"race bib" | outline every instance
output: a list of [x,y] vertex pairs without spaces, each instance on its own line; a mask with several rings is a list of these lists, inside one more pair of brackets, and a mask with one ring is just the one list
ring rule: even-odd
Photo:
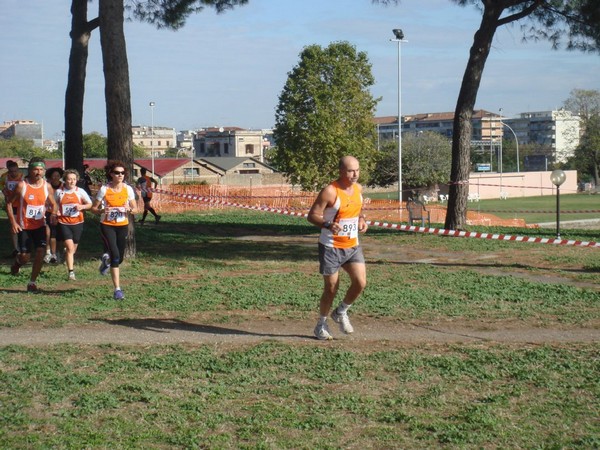
[[10,191],[16,190],[15,189],[18,183],[18,181],[7,181],[6,184],[6,188]]
[[77,208],[77,204],[63,204],[62,207],[62,215],[66,217],[78,217],[80,213],[78,209]]
[[350,238],[356,238],[358,235],[358,217],[354,218],[346,219],[340,219],[339,222],[341,229],[338,233],[338,236],[346,236]]
[[41,220],[44,216],[45,211],[45,207],[42,205],[27,205],[26,210],[26,216],[28,219],[37,220]]
[[120,222],[124,222],[126,218],[126,209],[123,207],[113,207],[108,209],[107,214],[107,221],[115,222],[120,223]]

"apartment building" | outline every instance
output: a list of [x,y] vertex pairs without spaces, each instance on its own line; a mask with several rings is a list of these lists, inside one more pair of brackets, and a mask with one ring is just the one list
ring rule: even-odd
[[176,133],[174,128],[156,126],[152,127],[146,126],[133,126],[132,128],[133,144],[142,147],[150,158],[153,149],[154,151],[154,156],[157,157],[163,156],[167,149],[177,147],[177,140]]
[[[517,140],[519,145],[536,144],[548,148],[553,160],[557,162],[565,162],[574,152],[580,141],[581,125],[580,117],[567,110],[559,110],[521,113],[517,118],[509,119],[498,114],[483,110],[475,110],[472,117],[472,137],[473,145],[483,148],[489,148],[500,144],[503,139]],[[416,133],[424,131],[430,131],[437,132],[449,138],[452,138],[454,113],[448,112],[408,115],[402,116],[402,133]],[[398,131],[398,124],[396,116],[374,118],[380,140],[396,139]]]
[[[402,133],[417,133],[425,131],[436,132],[450,138],[452,138],[454,114],[453,112],[440,112],[438,113],[426,113],[410,115],[406,115],[402,117]],[[475,141],[489,141],[502,139],[503,135],[503,128],[500,115],[484,110],[478,110],[473,112],[472,121],[472,139]],[[398,131],[398,124],[396,116],[389,116],[375,118],[375,123],[377,127],[379,137],[381,140],[392,139],[396,139]]]
[[529,144],[536,144],[551,149],[553,159],[557,162],[566,162],[567,159],[572,156],[580,141],[581,129],[581,118],[577,115],[568,110],[559,110],[532,112],[521,113],[517,118],[509,119],[504,119],[504,122],[514,130],[514,136],[512,134],[507,134],[506,139],[513,139],[516,137],[520,145]]

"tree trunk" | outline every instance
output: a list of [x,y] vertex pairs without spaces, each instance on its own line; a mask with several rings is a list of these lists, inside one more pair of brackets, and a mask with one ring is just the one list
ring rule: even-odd
[[463,229],[466,224],[466,217],[469,175],[470,171],[470,143],[472,136],[472,125],[471,120],[484,68],[498,24],[498,20],[504,8],[490,1],[484,2],[485,6],[480,27],[474,37],[474,43],[470,50],[470,55],[463,78],[455,110],[452,149],[452,160],[448,206],[445,224],[445,229]]
[[[105,84],[105,95],[107,118],[107,134],[108,158],[119,160],[129,168],[129,176],[133,178],[133,150],[130,87],[126,46],[124,30],[124,5],[123,0],[100,0],[99,5],[100,32]],[[126,257],[134,257],[136,252],[135,233],[132,217],[131,215],[128,231]],[[133,184],[132,178],[128,183]]]
[[70,35],[71,39],[71,47],[69,59],[69,65],[68,80],[65,98],[65,138],[64,143],[65,167],[78,170],[83,175],[83,108],[85,88],[86,71],[88,56],[88,46],[92,30],[98,27],[98,19],[87,22],[87,6],[88,0],[72,0],[71,10],[72,18]]
[[132,141],[130,91],[128,64],[124,28],[124,7],[123,0],[100,0],[99,5],[100,31],[105,83],[105,95],[107,118],[107,134],[108,158],[120,160],[130,168],[133,161],[132,151],[133,147]]

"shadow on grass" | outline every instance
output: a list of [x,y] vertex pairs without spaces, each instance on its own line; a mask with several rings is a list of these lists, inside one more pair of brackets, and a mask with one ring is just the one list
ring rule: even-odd
[[146,318],[144,319],[89,319],[98,322],[103,322],[109,325],[120,326],[131,328],[144,331],[150,331],[158,333],[168,333],[172,331],[177,331],[199,333],[217,335],[228,335],[270,337],[274,338],[281,337],[314,338],[310,335],[303,335],[283,333],[276,334],[272,333],[264,333],[247,331],[210,325],[195,324],[177,319],[162,319]]

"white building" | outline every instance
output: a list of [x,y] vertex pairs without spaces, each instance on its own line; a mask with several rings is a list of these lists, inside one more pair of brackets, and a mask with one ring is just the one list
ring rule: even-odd
[[[551,149],[553,158],[557,162],[564,162],[573,155],[576,148],[579,144],[580,140],[581,126],[581,118],[570,111],[559,110],[521,113],[517,118],[509,119],[504,119],[504,122],[513,129],[520,145],[529,144],[536,144]],[[504,139],[513,139],[512,133],[505,133]]]
[[249,130],[235,127],[208,128],[198,131],[194,139],[194,155],[201,158],[212,157],[221,157],[254,158],[259,161],[264,162],[265,153],[271,146],[270,136],[272,136],[272,130]]

